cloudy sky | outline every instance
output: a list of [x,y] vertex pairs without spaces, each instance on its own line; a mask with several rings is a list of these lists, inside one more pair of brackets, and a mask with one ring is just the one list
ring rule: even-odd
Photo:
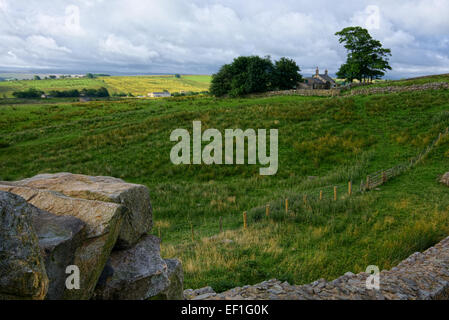
[[81,72],[168,73],[213,73],[223,64],[240,55],[270,55],[274,58],[285,56],[295,59],[305,74],[311,73],[316,66],[329,69],[330,73],[335,73],[345,58],[345,52],[335,36],[335,32],[347,26],[359,25],[368,28],[371,34],[393,51],[391,62],[393,70],[388,76],[392,78],[449,72],[449,0],[405,0],[401,1],[375,0],[304,1],[296,0],[217,0],[213,1],[197,0],[0,0],[0,71],[35,71],[41,70]]

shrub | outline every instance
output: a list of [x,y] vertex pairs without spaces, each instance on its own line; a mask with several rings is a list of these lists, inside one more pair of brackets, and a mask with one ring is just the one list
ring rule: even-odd
[[24,91],[17,91],[13,92],[13,96],[16,98],[21,98],[30,99],[35,98],[39,98],[45,93],[42,91],[40,91],[34,88],[29,88],[28,90]]

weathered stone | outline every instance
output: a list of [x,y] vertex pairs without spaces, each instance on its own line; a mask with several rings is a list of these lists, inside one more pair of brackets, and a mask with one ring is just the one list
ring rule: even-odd
[[8,191],[23,197],[29,203],[41,209],[60,216],[73,216],[83,221],[86,225],[86,237],[80,247],[76,250],[74,262],[73,264],[78,266],[80,273],[80,283],[81,289],[66,291],[64,297],[68,299],[88,299],[90,298],[111,251],[115,244],[120,231],[124,213],[126,209],[121,205],[114,203],[110,203],[98,201],[73,198],[68,197],[53,191],[34,189],[26,187],[9,186],[0,185],[0,190]]
[[71,216],[58,216],[42,210],[33,207],[32,224],[39,240],[39,246],[44,257],[45,266],[49,280],[49,288],[45,299],[56,300],[65,299],[65,295],[70,296],[70,292],[66,288],[65,282],[67,277],[66,270],[67,266],[75,264],[75,254],[77,249],[82,246],[82,243],[85,239],[85,223],[79,219]]
[[449,172],[448,172],[444,174],[440,180],[440,182],[448,186],[449,186]]
[[94,299],[103,300],[142,300],[152,298],[165,291],[169,286],[170,282],[168,278],[167,265],[164,260],[160,257],[160,240],[154,236],[150,235],[145,237],[137,244],[132,248],[126,250],[114,251],[110,257],[110,270],[107,271],[110,275],[106,277],[101,276],[102,281],[98,284],[94,294]]
[[32,207],[22,198],[16,195],[6,192],[0,191],[0,300],[7,299],[44,299],[48,289],[48,279],[45,268],[44,261],[40,253],[37,236],[32,227],[31,215]]
[[56,191],[68,196],[90,200],[95,200],[122,204],[129,210],[126,215],[117,243],[117,248],[122,249],[129,248],[136,244],[141,237],[149,233],[152,227],[152,210],[148,187],[141,185],[128,183],[118,178],[98,176],[91,176],[67,173],[58,173],[54,174],[43,174],[27,179],[10,183],[14,185]]
[[157,297],[158,299],[169,300],[184,300],[183,287],[183,273],[182,266],[180,261],[176,259],[166,259],[165,261],[167,265],[167,272],[168,278],[170,282],[169,286]]

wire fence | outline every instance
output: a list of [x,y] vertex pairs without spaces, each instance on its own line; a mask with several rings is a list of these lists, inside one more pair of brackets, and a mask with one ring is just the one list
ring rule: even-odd
[[[312,204],[315,206],[325,200],[330,201],[335,201],[342,200],[357,194],[365,193],[382,185],[420,163],[433,149],[440,141],[444,137],[449,136],[449,128],[446,128],[444,132],[439,133],[438,137],[433,140],[429,145],[416,156],[406,162],[401,163],[393,167],[375,172],[367,175],[365,180],[361,180],[360,184],[354,184],[353,181],[336,185],[330,185],[322,187],[318,187],[312,190],[304,192],[300,194],[295,194],[292,199],[286,198],[271,202],[264,207],[259,207],[243,212],[243,230],[247,229],[249,224],[248,222],[249,214],[247,213],[259,212],[263,211],[268,219],[275,211],[278,214],[280,210],[285,217],[289,214],[294,214],[294,210],[299,210],[300,205],[304,209],[312,209]],[[220,232],[222,232],[222,221],[220,216]],[[194,231],[192,225],[192,242],[194,239]]]

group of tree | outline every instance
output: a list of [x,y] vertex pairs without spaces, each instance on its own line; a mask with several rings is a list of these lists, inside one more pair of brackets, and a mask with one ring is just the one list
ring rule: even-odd
[[22,91],[14,91],[12,95],[16,98],[26,99],[41,98],[41,96],[45,93],[42,91],[38,90],[34,88],[29,88],[28,90]]
[[88,97],[109,97],[110,95],[107,89],[103,87],[102,87],[98,89],[92,89],[94,88],[87,89],[85,88],[80,91],[76,89],[69,90],[63,91],[50,91],[49,94],[50,96],[55,97],[61,98],[66,97],[79,97],[83,96]]
[[373,79],[378,79],[385,75],[385,70],[391,70],[389,63],[389,58],[391,55],[391,50],[383,47],[380,41],[373,39],[366,29],[359,27],[348,27],[336,33],[339,38],[339,42],[344,44],[344,46],[347,50],[347,60],[340,68],[337,73],[337,76],[342,79],[346,79],[352,83],[355,78],[361,82],[372,82]]
[[[302,79],[299,68],[295,61],[284,57],[273,63],[269,56],[263,58],[256,56],[240,56],[231,63],[223,65],[217,73],[212,76],[210,91],[214,96],[239,96],[252,93],[257,93],[275,90],[286,90],[295,88]],[[391,69],[389,62],[391,50],[383,47],[380,41],[373,39],[367,30],[361,27],[348,27],[336,33],[339,38],[339,42],[343,43],[348,52],[346,61],[337,72],[338,77],[352,82],[356,79],[362,82],[371,82],[384,76],[386,71]]]
[[233,63],[223,65],[218,72],[212,76],[210,91],[213,95],[218,96],[230,95],[231,96],[239,96],[252,93],[260,93],[273,90],[285,90],[295,88],[298,82],[302,80],[300,69],[294,60],[290,59],[284,57],[277,61],[273,62],[269,56],[263,58],[258,56],[241,56],[234,59]]
[[[97,89],[83,89],[80,91],[76,89],[62,91],[58,91],[54,90],[49,92],[49,95],[56,98],[75,98],[83,96],[88,97],[96,97],[100,98],[109,97],[109,93],[107,89],[103,87]],[[34,88],[30,88],[24,91],[19,91],[13,92],[13,96],[16,98],[28,99],[39,98],[46,93],[43,92]]]

